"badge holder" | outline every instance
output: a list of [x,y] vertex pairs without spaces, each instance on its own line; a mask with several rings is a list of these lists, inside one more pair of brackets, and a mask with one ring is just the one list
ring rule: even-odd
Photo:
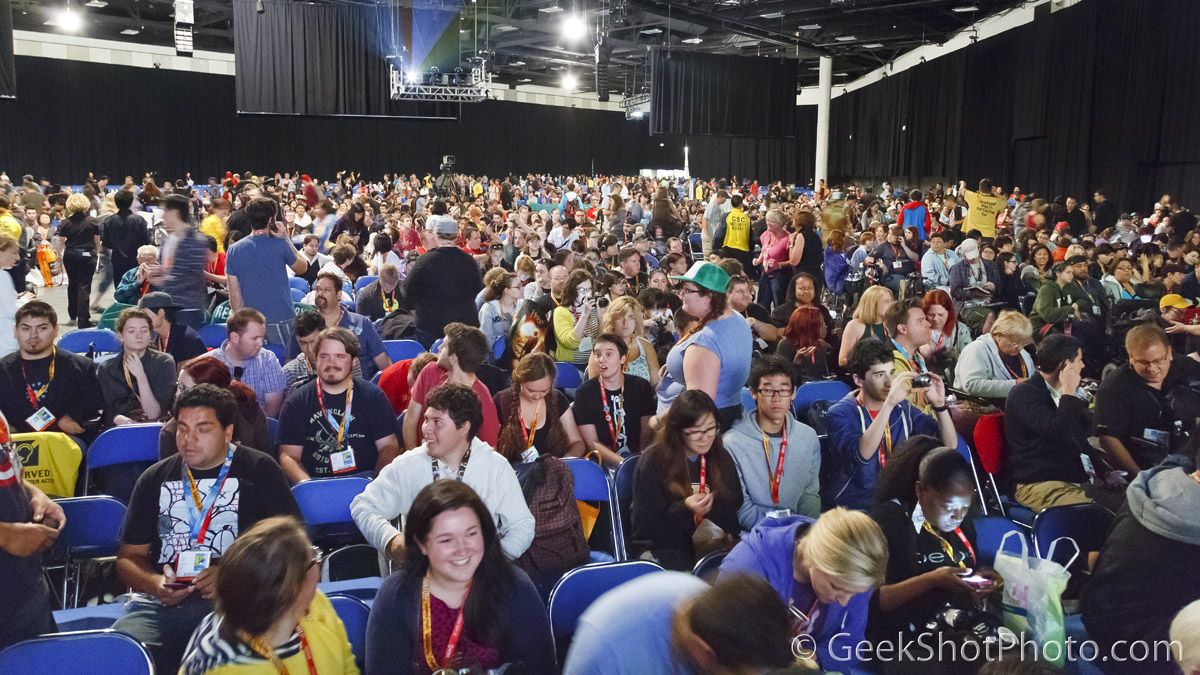
[[176,581],[191,583],[199,574],[210,566],[212,562],[212,553],[208,551],[188,550],[178,554],[176,562]]
[[56,421],[56,417],[44,407],[42,407],[25,420],[36,432],[44,431]]
[[332,453],[330,456],[332,470],[334,474],[340,474],[354,471],[357,467],[353,449],[348,448],[345,450]]

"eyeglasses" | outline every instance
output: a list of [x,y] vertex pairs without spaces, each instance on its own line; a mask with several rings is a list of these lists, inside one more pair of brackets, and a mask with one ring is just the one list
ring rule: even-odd
[[1151,367],[1160,368],[1166,365],[1170,360],[1170,354],[1166,354],[1158,359],[1148,360],[1137,359],[1130,357],[1130,363],[1136,367]]
[[325,555],[324,551],[317,546],[313,545],[311,549],[313,552],[313,559],[308,564],[305,569],[306,572],[314,567],[318,567],[322,566],[326,556]]
[[791,389],[787,390],[757,389],[756,391],[759,396],[770,399],[777,398],[787,398],[791,396],[793,392]]
[[685,429],[684,434],[690,439],[699,439],[711,436],[715,436],[719,430],[719,426],[713,426],[703,429]]
[[677,294],[681,299],[686,296],[690,294],[702,294],[701,289],[695,288],[683,287],[678,290]]

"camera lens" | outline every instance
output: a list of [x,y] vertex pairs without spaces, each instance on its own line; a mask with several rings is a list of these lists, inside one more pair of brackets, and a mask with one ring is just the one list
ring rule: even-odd
[[932,376],[928,373],[923,373],[915,376],[912,380],[912,388],[925,388],[931,386],[932,382]]
[[609,305],[610,301],[608,297],[600,297],[597,302],[598,307],[605,308]]

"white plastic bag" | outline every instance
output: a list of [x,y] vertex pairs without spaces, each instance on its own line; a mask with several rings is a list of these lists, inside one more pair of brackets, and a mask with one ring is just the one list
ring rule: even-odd
[[[1020,533],[1013,531],[1004,535],[995,559],[994,569],[1004,580],[1002,602],[1005,626],[1019,635],[1025,633],[1041,646],[1041,656],[1059,666],[1063,665],[1065,654],[1065,619],[1061,596],[1070,578],[1069,567],[1079,555],[1079,546],[1067,536],[1054,540],[1045,558],[1030,557],[1025,539],[1021,537],[1021,552],[1020,556],[1005,551],[1005,543],[1009,537]],[[1055,549],[1060,541],[1068,541],[1075,549],[1075,554],[1065,567],[1053,561]],[[1050,643],[1057,643],[1057,647],[1050,647]]]

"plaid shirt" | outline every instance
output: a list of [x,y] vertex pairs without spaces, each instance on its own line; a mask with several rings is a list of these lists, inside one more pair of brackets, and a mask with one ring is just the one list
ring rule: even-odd
[[286,387],[286,380],[284,372],[274,353],[266,349],[261,349],[253,359],[243,360],[241,366],[235,367],[224,353],[229,341],[225,341],[220,348],[211,351],[207,355],[216,358],[228,366],[235,379],[240,381],[253,389],[258,397],[261,404],[266,394],[285,391]]

